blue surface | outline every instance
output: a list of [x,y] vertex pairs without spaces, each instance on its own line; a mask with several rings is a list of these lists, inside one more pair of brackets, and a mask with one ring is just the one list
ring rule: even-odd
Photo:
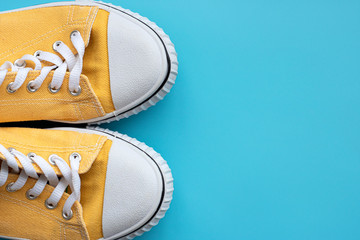
[[[105,126],[144,141],[162,154],[172,168],[175,181],[174,201],[166,217],[150,232],[139,238],[143,240],[242,239],[250,240],[261,239],[288,240],[307,239],[360,239],[360,150],[359,146],[360,140],[360,70],[360,1],[287,1],[183,0],[179,1],[157,0],[125,0],[112,2],[130,9],[150,18],[164,28],[175,44],[179,55],[180,67],[177,82],[169,95],[155,107],[130,118]],[[4,1],[0,6],[1,11],[47,1],[35,0],[31,1]]]

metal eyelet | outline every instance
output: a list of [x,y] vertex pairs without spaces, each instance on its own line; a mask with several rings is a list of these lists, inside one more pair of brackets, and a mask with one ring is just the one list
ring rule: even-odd
[[81,87],[79,85],[78,88],[76,91],[70,91],[69,89],[69,91],[73,96],[77,96],[80,95],[81,91]]
[[14,182],[11,182],[13,183],[9,183],[6,187],[6,190],[9,192],[15,192],[18,190],[12,190],[11,188],[14,184]]
[[27,84],[27,88],[28,92],[32,93],[37,91],[38,89],[39,88],[34,88],[30,85],[35,81],[29,81],[28,86]]
[[65,220],[70,220],[73,216],[73,212],[71,209],[69,213],[67,213],[63,211],[62,215]]
[[64,42],[60,41],[56,41],[53,45],[53,50],[57,52],[57,49],[56,51],[57,47],[58,47]]
[[12,152],[16,150],[17,149],[10,147],[7,149],[12,155],[14,153]]
[[77,30],[75,30],[71,32],[70,37],[71,39],[71,37],[75,37],[77,35],[81,35],[81,33]]
[[55,167],[56,163],[55,160],[52,158],[57,157],[59,157],[55,154],[51,154],[53,155],[50,155],[48,161],[49,159],[50,164],[54,165]]
[[39,50],[35,52],[34,55],[35,57],[39,57],[42,51],[40,50]]
[[48,202],[48,198],[45,202],[46,209],[47,208],[51,210],[56,208],[57,207],[57,203],[56,205],[54,205]]
[[59,90],[62,88],[55,89],[51,87],[51,82],[48,86],[48,90],[52,93],[56,93],[60,91]]
[[34,162],[33,158],[37,156],[35,153],[31,152],[27,154],[27,156],[32,162],[33,164]]
[[15,93],[16,91],[17,90],[12,90],[11,88],[14,82],[10,82],[7,86],[6,90],[7,90],[8,93]]
[[34,200],[39,196],[32,195],[30,192],[31,189],[27,191],[26,194],[26,198],[30,200]]
[[82,159],[80,154],[76,152],[74,152],[70,155],[69,159],[70,161],[77,160],[80,162],[81,160]]
[[26,66],[26,61],[25,60],[17,59],[14,63],[14,65],[18,68],[25,68]]

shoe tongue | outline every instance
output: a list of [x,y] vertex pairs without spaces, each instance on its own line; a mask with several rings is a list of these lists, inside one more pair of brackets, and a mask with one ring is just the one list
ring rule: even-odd
[[98,6],[66,5],[64,6],[41,7],[24,10],[17,10],[5,13],[1,13],[0,30],[2,28],[0,40],[0,65],[7,60],[12,62],[26,54],[33,54],[38,50],[50,52],[54,52],[52,46],[57,41],[63,41],[75,54],[76,51],[71,42],[70,35],[73,31],[79,31],[84,40],[86,47],[89,43],[90,35],[93,23],[98,11]]
[[[81,159],[79,171],[79,175],[88,172],[107,139],[105,136],[94,134],[82,133],[74,131],[43,129],[21,128],[0,128],[0,144],[7,148],[13,148],[26,155],[31,152],[36,154],[49,162],[50,155],[55,154],[65,160],[70,165],[69,159],[71,154],[75,152],[81,154]],[[38,174],[44,173],[35,163],[34,167]],[[61,175],[61,173],[57,167],[53,166],[56,174]],[[4,160],[4,156],[0,152],[0,158]],[[22,168],[21,164],[18,162],[19,167]]]

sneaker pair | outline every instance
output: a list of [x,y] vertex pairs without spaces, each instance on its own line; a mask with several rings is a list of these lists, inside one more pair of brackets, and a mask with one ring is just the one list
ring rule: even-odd
[[[135,13],[110,4],[87,0],[72,2],[60,2],[34,6],[0,13],[0,62],[4,63],[0,68],[0,122],[11,122],[44,120],[69,123],[102,123],[129,117],[155,104],[169,92],[176,79],[178,63],[174,46],[167,35],[151,21]],[[75,128],[36,129],[32,128],[0,128],[0,238],[15,239],[131,239],[149,230],[158,223],[169,207],[172,198],[173,180],[169,167],[161,156],[143,143],[124,135],[104,129],[90,128]]]

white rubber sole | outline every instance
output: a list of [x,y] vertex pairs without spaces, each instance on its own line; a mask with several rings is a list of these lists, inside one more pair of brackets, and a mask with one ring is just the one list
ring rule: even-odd
[[103,238],[98,240],[130,240],[138,236],[140,236],[144,233],[151,230],[155,226],[159,223],[159,222],[165,215],[170,206],[173,194],[174,189],[173,184],[173,178],[169,167],[166,161],[162,158],[160,154],[156,152],[153,148],[148,147],[146,144],[139,141],[126,135],[120,134],[120,133],[97,127],[88,127],[89,131],[90,130],[98,131],[123,140],[134,146],[145,153],[147,155],[156,163],[159,168],[161,172],[164,184],[163,195],[162,200],[157,211],[151,219],[144,225],[137,230],[125,236],[113,236],[109,238]]
[[95,3],[116,9],[129,15],[133,17],[146,25],[154,31],[159,37],[163,43],[167,54],[168,59],[169,69],[167,77],[164,81],[160,89],[157,90],[149,99],[137,106],[131,109],[121,113],[116,111],[111,113],[112,117],[108,117],[109,114],[101,118],[105,118],[106,119],[92,120],[86,123],[92,124],[96,124],[107,123],[129,117],[138,113],[145,110],[154,105],[161,100],[168,94],[175,83],[176,78],[178,73],[178,65],[177,54],[174,45],[171,41],[168,35],[159,27],[155,23],[150,21],[149,19],[131,11],[127,9],[124,9],[118,6],[115,6],[109,3],[105,3],[100,1],[95,1]]

